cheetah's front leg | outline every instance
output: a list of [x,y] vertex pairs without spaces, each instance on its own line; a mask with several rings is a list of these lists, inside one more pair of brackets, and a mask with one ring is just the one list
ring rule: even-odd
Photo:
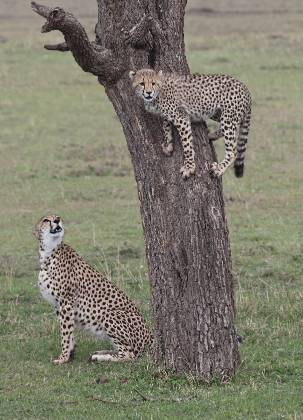
[[74,310],[71,304],[62,303],[60,304],[58,317],[59,317],[61,337],[61,353],[59,357],[52,362],[55,364],[61,364],[69,362],[71,360],[74,347],[74,337],[73,333],[74,329]]
[[163,124],[163,128],[165,140],[162,144],[162,149],[165,155],[169,156],[172,154],[173,150],[173,141],[172,124],[168,121],[164,119]]
[[186,113],[180,113],[175,120],[175,125],[179,133],[182,143],[184,154],[184,164],[180,171],[184,180],[194,174],[196,168],[194,159],[195,157],[195,153],[193,145],[193,139],[190,120]]

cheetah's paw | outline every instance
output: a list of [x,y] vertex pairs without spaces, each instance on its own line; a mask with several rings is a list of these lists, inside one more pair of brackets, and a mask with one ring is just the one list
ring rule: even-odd
[[222,176],[224,172],[224,168],[218,163],[217,162],[213,162],[210,167],[209,171],[212,176],[214,177],[218,177]]
[[172,143],[166,144],[167,143],[162,143],[162,147],[163,153],[167,156],[171,156],[171,155],[173,151],[173,145]]
[[195,163],[186,163],[185,165],[181,167],[180,172],[182,174],[182,178],[185,179],[189,178],[189,177],[195,173],[195,169],[196,169]]
[[67,363],[71,360],[70,359],[68,356],[59,356],[58,358],[53,360],[53,363],[57,365]]

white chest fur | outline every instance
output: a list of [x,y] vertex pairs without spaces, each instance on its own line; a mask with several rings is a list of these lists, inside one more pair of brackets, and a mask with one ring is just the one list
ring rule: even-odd
[[57,305],[57,301],[56,297],[52,294],[52,286],[51,281],[46,271],[47,270],[41,269],[39,273],[38,279],[38,283],[40,290],[41,294],[46,301],[47,301],[52,305],[56,307]]

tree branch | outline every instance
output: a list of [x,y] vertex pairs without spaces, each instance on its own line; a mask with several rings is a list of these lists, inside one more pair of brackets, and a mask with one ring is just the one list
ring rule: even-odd
[[66,42],[62,42],[64,43],[54,44],[45,44],[44,47],[45,49],[50,50],[54,50],[63,52],[70,51],[69,47],[67,46]]
[[50,14],[53,9],[49,7],[42,5],[39,4],[33,1],[32,0],[31,5],[32,9],[38,14],[47,19],[48,18]]
[[61,43],[56,45],[46,45],[45,48],[49,50],[66,51],[71,51],[76,61],[85,72],[89,72],[99,77],[100,83],[112,83],[119,79],[121,75],[125,72],[125,59],[123,59],[123,54],[120,49],[114,52],[110,49],[105,48],[95,43],[90,41],[85,30],[79,21],[70,13],[65,11],[61,8],[52,8],[32,2],[31,5],[33,10],[38,14],[46,18],[46,22],[42,27],[41,32],[45,33],[55,30],[61,31],[65,39],[65,43]]

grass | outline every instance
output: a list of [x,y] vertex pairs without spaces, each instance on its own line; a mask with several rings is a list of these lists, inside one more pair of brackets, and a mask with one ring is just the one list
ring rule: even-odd
[[[237,302],[237,329],[245,339],[241,349],[242,363],[234,379],[227,384],[215,383],[209,386],[198,383],[192,378],[169,375],[153,366],[148,354],[134,364],[87,364],[88,354],[105,346],[85,335],[78,333],[78,351],[74,363],[55,368],[49,361],[59,353],[58,326],[51,307],[41,299],[37,285],[37,246],[31,232],[36,221],[47,209],[61,213],[67,226],[67,241],[92,264],[105,272],[136,301],[150,321],[149,290],[136,188],[131,165],[121,128],[103,91],[94,78],[82,72],[69,54],[49,53],[42,49],[43,41],[60,41],[60,35],[54,33],[43,38],[39,31],[41,20],[31,14],[27,4],[17,1],[14,10],[6,0],[0,8],[1,31],[0,68],[1,101],[0,106],[0,170],[1,182],[0,221],[1,240],[0,259],[0,419],[48,418],[65,419],[97,418],[132,419],[182,418],[303,419],[302,386],[303,367],[302,328],[302,192],[302,98],[303,66],[302,49],[303,33],[299,17],[301,2],[294,0],[285,13],[274,13],[284,8],[283,2],[254,2],[247,11],[244,2],[218,1],[207,14],[201,12],[198,0],[190,0],[186,28],[188,58],[193,72],[223,72],[232,74],[249,84],[254,99],[253,120],[248,149],[245,177],[239,182],[229,170],[223,179],[232,248]],[[90,16],[81,19],[93,28],[95,5],[92,1]],[[223,152],[223,144],[217,146],[220,156]]]

